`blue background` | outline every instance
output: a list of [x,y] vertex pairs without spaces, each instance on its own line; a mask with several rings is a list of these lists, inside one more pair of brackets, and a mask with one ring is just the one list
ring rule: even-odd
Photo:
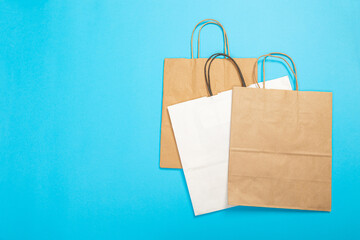
[[[0,234],[0,239],[120,239],[144,237],[150,239],[170,238],[229,239],[317,239],[360,238],[359,224],[360,210],[360,150],[359,146],[360,130],[360,2],[355,0],[323,1],[306,0],[300,1],[215,1],[211,0],[145,1],[88,0],[84,1],[58,0],[1,0],[0,5]],[[182,170],[159,169],[160,128],[162,96],[163,64],[164,58],[190,57],[190,34],[196,23],[204,18],[215,18],[223,24],[228,34],[231,56],[236,57],[256,57],[272,51],[284,52],[292,56],[297,65],[300,90],[333,91],[333,188],[331,213],[243,207],[239,207],[194,218]],[[201,57],[205,57],[222,50],[222,38],[217,26],[207,26],[202,33]],[[267,69],[269,78],[281,77],[287,73],[281,64],[269,62]]]

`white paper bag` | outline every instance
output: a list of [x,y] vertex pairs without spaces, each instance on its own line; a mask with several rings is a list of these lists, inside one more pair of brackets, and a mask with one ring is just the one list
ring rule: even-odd
[[[168,108],[169,113],[181,161],[194,211],[195,216],[220,210],[230,207],[227,203],[227,188],[229,145],[231,111],[232,91],[230,90],[211,97],[205,97],[170,106]],[[266,81],[266,89],[286,89],[291,90],[291,86],[288,76],[268,81]],[[258,87],[254,84],[248,87]],[[262,87],[262,83],[258,84]]]

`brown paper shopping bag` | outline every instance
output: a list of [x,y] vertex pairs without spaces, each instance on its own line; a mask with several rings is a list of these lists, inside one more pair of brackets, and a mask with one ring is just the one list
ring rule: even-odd
[[[252,89],[237,87],[233,88],[229,165],[228,188],[228,204],[236,205],[296,209],[326,211],[331,211],[331,182],[332,160],[332,92],[312,92],[298,91],[296,67],[289,56],[279,53],[271,53],[263,56],[263,79],[265,84],[265,58],[274,57],[284,60],[291,70],[296,80],[296,91],[262,89],[256,88]],[[285,59],[279,56],[284,56],[292,61],[293,70]]]
[[[161,136],[160,163],[160,168],[181,168],[180,160],[167,109],[168,106],[194,99],[207,96],[206,87],[204,87],[204,66],[207,58],[193,58],[192,41],[195,29],[200,26],[198,41],[198,57],[199,53],[200,32],[203,27],[209,24],[214,24],[219,26],[223,30],[224,44],[224,53],[229,55],[227,35],[223,27],[217,20],[207,19],[198,23],[194,28],[191,39],[191,59],[179,58],[167,58],[164,62],[163,100],[162,111]],[[216,80],[212,83],[212,87],[214,94],[232,89],[233,85],[238,85],[238,78],[236,69],[232,65],[232,63],[223,59],[218,59],[218,61],[214,62],[212,68],[212,74]],[[247,86],[251,85],[257,77],[253,70],[254,65],[256,65],[256,58],[233,58],[241,69]]]

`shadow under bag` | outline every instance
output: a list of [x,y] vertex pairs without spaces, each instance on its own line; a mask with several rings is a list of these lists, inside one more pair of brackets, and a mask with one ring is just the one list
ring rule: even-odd
[[[265,83],[265,58],[270,57],[280,58],[289,66],[296,80],[296,91],[276,90],[266,89],[266,83],[262,89],[253,89],[237,87],[233,87],[230,142],[228,188],[228,204],[236,205],[296,209],[324,211],[331,211],[331,183],[332,161],[332,92],[322,92],[298,91],[297,75],[295,66],[291,58],[284,54],[278,53],[271,53],[263,56],[263,78]],[[291,60],[293,68],[289,64],[283,56]]]
[[[163,96],[161,129],[160,168],[182,168],[167,108],[168,106],[198,98],[207,96],[206,88],[204,88],[204,64],[208,58],[195,58],[192,53],[191,59],[181,58],[165,58],[164,65]],[[231,90],[233,86],[238,85],[238,79],[237,72],[229,61],[225,59],[219,59],[212,65],[212,74],[215,80],[212,84],[212,88],[215,94],[224,91]],[[242,71],[246,84],[251,85],[256,77],[256,73],[254,73],[253,68],[256,64],[256,58],[234,58],[235,62],[238,64]],[[198,23],[193,30],[193,35],[196,28],[201,25],[198,38],[198,57],[199,57],[199,43],[200,31],[204,26],[212,24],[218,25],[223,31],[225,54],[229,54],[227,35],[221,24],[215,20],[207,19]],[[191,43],[191,53],[193,51]]]

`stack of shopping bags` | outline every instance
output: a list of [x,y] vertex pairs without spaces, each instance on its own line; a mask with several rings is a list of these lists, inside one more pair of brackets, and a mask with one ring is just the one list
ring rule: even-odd
[[[191,59],[165,59],[164,72],[160,167],[165,168],[183,168],[195,215],[199,215],[225,209],[234,206],[248,206],[327,211],[331,210],[332,127],[332,92],[321,92],[299,91],[297,72],[294,62],[288,55],[281,53],[271,53],[255,58],[232,58],[230,55],[227,34],[222,25],[217,20],[207,19],[197,24],[193,30],[192,39],[196,29],[200,26],[199,32],[197,57],[199,57],[200,30],[208,24],[218,25],[222,30],[224,41],[224,52],[211,55],[208,59],[194,58],[191,38]],[[280,60],[287,67],[296,83],[293,90],[288,76],[265,81],[265,63],[268,58]],[[257,65],[262,59],[262,82],[258,82]]]

